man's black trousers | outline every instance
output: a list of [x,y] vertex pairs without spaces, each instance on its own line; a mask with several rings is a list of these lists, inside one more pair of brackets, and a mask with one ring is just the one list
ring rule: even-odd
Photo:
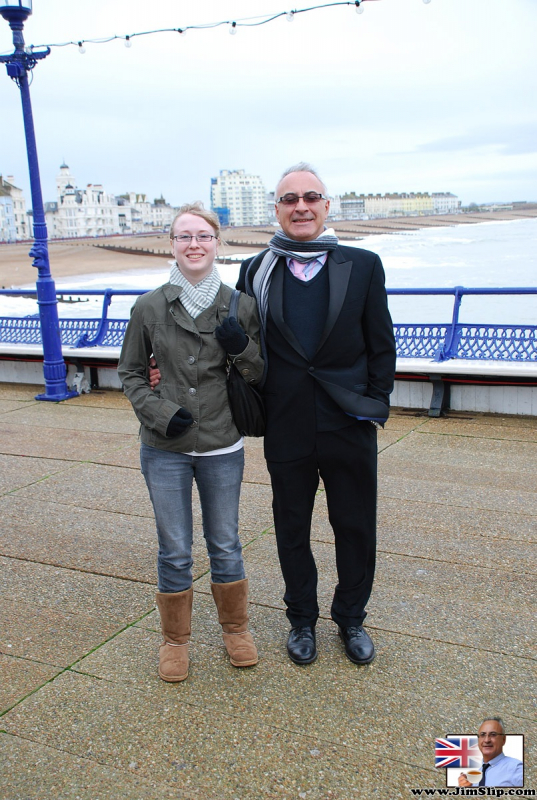
[[361,625],[366,615],[365,607],[371,593],[375,567],[377,479],[377,436],[375,428],[369,421],[355,421],[352,425],[338,430],[317,433],[314,451],[308,456],[294,461],[268,462],[273,492],[273,508],[278,552],[286,589],[284,597],[291,626],[314,626],[319,614],[317,595],[317,570],[310,543],[312,513],[320,476],[324,482],[330,523],[334,532],[338,583],[335,589],[331,610],[332,619],[342,627]]

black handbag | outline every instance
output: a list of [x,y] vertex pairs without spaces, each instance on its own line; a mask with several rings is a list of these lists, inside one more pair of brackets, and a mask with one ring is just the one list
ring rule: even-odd
[[[241,435],[245,436],[260,437],[264,435],[265,429],[265,410],[261,395],[253,386],[245,381],[232,360],[228,358],[226,370],[227,374],[227,387],[229,404],[234,422]],[[238,318],[238,306],[240,291],[234,289],[230,303],[229,316]]]

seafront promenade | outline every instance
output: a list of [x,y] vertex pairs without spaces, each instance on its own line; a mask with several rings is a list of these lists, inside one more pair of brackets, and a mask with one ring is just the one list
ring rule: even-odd
[[377,577],[366,623],[379,651],[374,663],[360,669],[346,659],[329,612],[335,569],[332,538],[322,489],[315,510],[312,546],[320,568],[319,659],[308,667],[295,666],[285,656],[287,625],[271,515],[271,493],[260,440],[247,440],[247,463],[241,502],[241,535],[251,588],[251,626],[262,658],[257,666],[243,671],[232,668],[226,657],[209,588],[208,566],[198,512],[195,522],[195,585],[191,675],[183,684],[167,685],[157,678],[158,616],[154,606],[156,546],[152,511],[138,463],[137,421],[121,392],[94,392],[60,404],[34,401],[40,386],[0,384],[1,589],[0,626],[0,800],[300,800],[409,800],[417,788],[446,787],[444,773],[434,769],[434,740],[448,734],[473,733],[485,715],[502,715],[510,733],[525,734],[525,788],[537,789],[537,736],[535,685],[535,543],[537,536],[537,418],[457,413],[433,420],[418,412],[396,408],[379,439],[379,516]]

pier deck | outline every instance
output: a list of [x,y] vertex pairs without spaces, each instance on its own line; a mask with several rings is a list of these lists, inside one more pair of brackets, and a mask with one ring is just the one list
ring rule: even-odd
[[254,669],[236,670],[227,662],[212,601],[199,513],[195,515],[195,587],[191,674],[186,682],[169,686],[157,679],[158,615],[154,608],[156,544],[152,511],[138,463],[137,423],[126,399],[118,391],[94,392],[60,404],[34,401],[38,387],[0,383],[0,554],[2,602],[0,612],[0,799],[5,800],[236,800],[299,800],[408,800],[412,788],[446,787],[444,772],[434,770],[434,739],[442,735],[474,732],[485,715],[502,715],[510,733],[525,734],[525,787],[537,789],[535,699],[535,544],[537,528],[537,419],[461,413],[438,419],[395,410],[380,438],[378,571],[366,623],[379,652],[374,663],[360,669],[347,660],[328,612],[336,574],[332,538],[322,490],[315,511],[312,546],[320,568],[319,659],[306,668],[291,664],[284,651],[288,627],[271,517],[271,493],[260,440],[249,440],[241,507],[241,535],[251,591],[251,624],[262,659]]

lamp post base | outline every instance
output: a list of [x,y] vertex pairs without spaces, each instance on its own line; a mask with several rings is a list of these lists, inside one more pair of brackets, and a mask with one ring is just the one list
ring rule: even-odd
[[39,394],[35,396],[35,400],[55,402],[59,402],[79,396],[79,392],[75,390],[68,390],[65,392],[60,392],[56,395],[50,394]]

